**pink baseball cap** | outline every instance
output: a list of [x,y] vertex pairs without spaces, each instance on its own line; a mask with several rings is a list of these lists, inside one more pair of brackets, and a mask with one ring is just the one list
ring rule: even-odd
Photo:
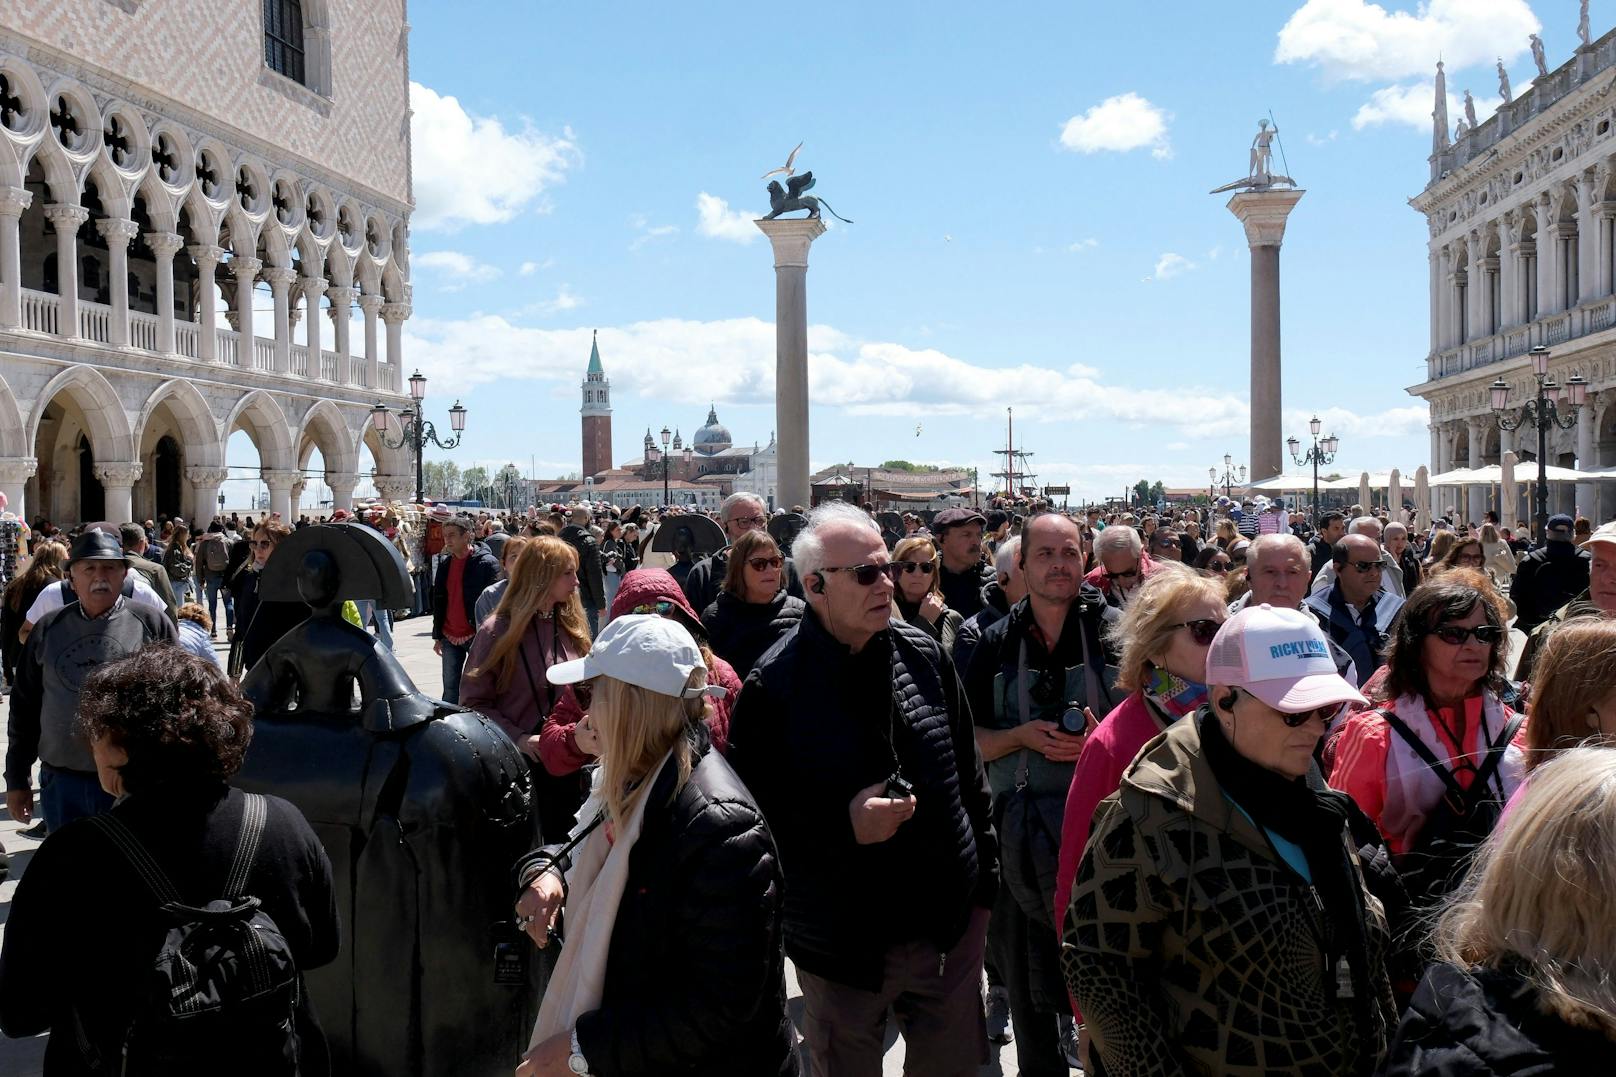
[[1327,639],[1314,618],[1297,610],[1264,605],[1242,609],[1223,624],[1209,648],[1206,678],[1207,684],[1240,687],[1280,712],[1299,713],[1333,704],[1366,703],[1363,695],[1339,674]]

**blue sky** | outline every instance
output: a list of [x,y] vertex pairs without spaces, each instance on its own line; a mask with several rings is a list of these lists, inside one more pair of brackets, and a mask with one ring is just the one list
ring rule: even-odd
[[[1416,468],[1429,454],[1423,405],[1403,390],[1422,377],[1428,340],[1425,223],[1405,202],[1427,181],[1434,60],[1443,53],[1453,95],[1471,87],[1484,114],[1497,98],[1493,57],[1503,55],[1518,93],[1533,74],[1526,34],[1540,31],[1553,69],[1575,47],[1576,3],[1432,0],[1422,7],[1346,0],[1248,4],[820,4],[796,12],[752,4],[415,3],[411,5],[416,212],[412,228],[414,317],[406,326],[406,360],[431,378],[430,416],[440,421],[457,395],[471,411],[466,438],[453,459],[558,475],[579,468],[578,388],[595,328],[613,388],[615,458],[635,458],[646,427],[698,427],[711,400],[738,442],[767,441],[773,423],[773,273],[768,246],[749,220],[767,205],[760,176],[799,142],[820,194],[849,219],[814,243],[809,280],[813,463],[904,459],[990,468],[1010,405],[1044,482],[1070,482],[1075,496],[1105,496],[1141,477],[1192,486],[1227,452],[1247,460],[1248,259],[1240,226],[1209,189],[1243,175],[1257,120],[1274,111],[1290,173],[1307,189],[1283,245],[1285,432],[1301,435],[1315,410],[1342,439],[1340,469]],[[1603,33],[1609,0],[1595,0],[1592,32]]]

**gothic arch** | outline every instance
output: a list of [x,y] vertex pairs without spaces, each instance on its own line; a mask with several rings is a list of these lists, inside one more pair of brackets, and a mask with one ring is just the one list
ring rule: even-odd
[[358,443],[346,423],[339,407],[330,400],[321,400],[310,409],[296,437],[298,467],[307,459],[307,449],[315,447],[319,449],[327,471],[334,474],[350,474],[356,471],[358,464]]
[[45,410],[56,397],[64,393],[70,396],[84,414],[88,427],[95,458],[101,462],[129,461],[134,459],[134,441],[127,415],[112,386],[100,372],[91,367],[74,365],[50,380],[36,400],[27,426],[27,440],[31,445],[37,436]]
[[0,378],[0,456],[11,457],[19,457],[31,455],[31,448],[16,399],[11,390],[4,380]]
[[154,413],[165,401],[181,425],[188,462],[193,464],[216,466],[224,463],[224,443],[213,415],[202,395],[188,380],[172,379],[159,386],[148,399],[142,411],[136,429],[137,440],[143,443]]
[[232,410],[223,427],[223,437],[226,441],[238,426],[247,432],[257,447],[262,467],[269,469],[288,469],[295,466],[291,432],[284,412],[269,393],[263,390],[257,390],[243,397]]
[[38,161],[53,203],[79,205],[79,185],[75,179],[72,164],[65,151],[49,136],[38,139],[34,146],[33,153],[22,162],[25,169],[28,163]]
[[105,215],[110,218],[127,219],[131,216],[131,205],[126,181],[103,155],[98,154],[85,173],[85,183],[93,181]]
[[0,186],[20,188],[24,185],[24,174],[22,164],[16,147],[9,137],[0,137]]
[[[173,194],[163,186],[153,170],[149,170],[136,185],[134,193],[142,200],[154,231],[178,233],[178,215]],[[132,212],[133,196],[130,200]]]

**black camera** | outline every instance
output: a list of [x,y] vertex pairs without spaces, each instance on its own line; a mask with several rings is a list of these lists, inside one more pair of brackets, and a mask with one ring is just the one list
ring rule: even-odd
[[895,772],[885,781],[884,796],[890,799],[905,799],[914,795],[914,787],[899,772]]
[[1059,725],[1063,733],[1078,735],[1084,733],[1087,727],[1087,719],[1082,706],[1076,703],[1068,702],[1065,707],[1059,720]]

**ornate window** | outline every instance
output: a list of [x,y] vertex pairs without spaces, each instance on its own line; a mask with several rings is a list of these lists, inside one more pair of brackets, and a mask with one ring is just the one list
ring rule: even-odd
[[301,0],[263,0],[264,42],[265,63],[270,69],[306,86],[303,6]]

